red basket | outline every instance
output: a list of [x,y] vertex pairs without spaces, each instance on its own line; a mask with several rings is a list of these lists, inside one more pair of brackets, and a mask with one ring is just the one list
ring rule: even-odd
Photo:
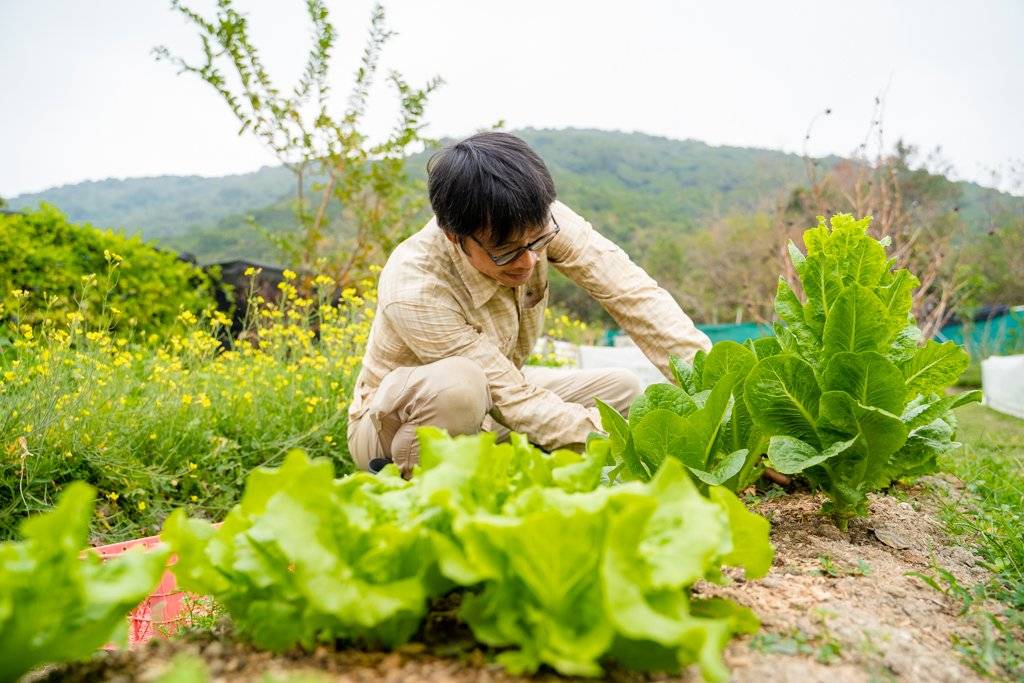
[[[167,568],[154,592],[141,602],[127,617],[129,623],[128,644],[133,645],[145,642],[155,636],[165,637],[184,624],[185,616],[182,609],[184,593],[177,589],[175,577],[169,569],[178,559],[173,554],[167,561]],[[151,548],[161,543],[158,535],[92,548],[105,560],[111,559],[120,555],[133,547]]]
[[[198,596],[194,596],[178,589],[175,577],[169,568],[177,562],[176,555],[171,555],[167,562],[167,568],[155,590],[126,616],[129,623],[128,642],[130,646],[145,642],[154,637],[166,638],[176,632],[179,628],[189,626],[194,616],[207,614],[209,610],[197,604]],[[147,549],[160,544],[160,536],[151,536],[143,538],[91,548],[98,553],[104,561],[118,556],[137,545]]]

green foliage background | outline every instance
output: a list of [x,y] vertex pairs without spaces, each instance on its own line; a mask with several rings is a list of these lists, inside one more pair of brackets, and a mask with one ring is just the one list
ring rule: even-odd
[[[178,258],[174,252],[158,250],[137,237],[126,237],[111,230],[100,230],[88,225],[74,225],[56,207],[45,205],[27,214],[12,213],[0,216],[0,297],[0,323],[11,322],[34,325],[47,318],[57,323],[65,323],[68,314],[81,308],[95,321],[97,315],[108,316],[111,328],[123,331],[133,329],[142,336],[167,330],[182,310],[197,312],[214,304],[212,282],[202,270]],[[105,273],[110,279],[110,292],[103,281],[83,289],[83,279],[96,274],[101,281]],[[113,270],[105,252],[115,261],[117,255],[124,259]],[[22,298],[14,293],[19,290],[26,293]]]
[[[770,303],[779,262],[763,263],[766,244],[779,220],[799,230],[813,223],[816,212],[806,205],[807,166],[801,156],[770,150],[709,145],[695,140],[675,140],[642,134],[580,129],[544,130],[528,129],[513,131],[532,145],[550,166],[560,196],[618,244],[666,288],[698,322],[713,323],[752,318],[747,301]],[[11,208],[26,208],[44,200],[59,205],[73,221],[85,220],[156,240],[170,249],[194,254],[202,264],[243,258],[285,264],[268,236],[295,230],[294,181],[287,169],[266,167],[254,173],[219,178],[169,177],[89,182],[10,199]],[[977,277],[978,303],[1017,303],[1020,277],[998,256],[1024,239],[1024,199],[971,183],[953,181],[924,169],[901,169],[902,194],[917,223],[952,222],[964,224],[968,242],[964,255]],[[584,320],[609,322],[598,305],[556,273],[552,281],[553,299]],[[408,171],[413,180],[424,180],[429,150],[408,158]],[[837,156],[811,160],[821,175],[847,162]],[[335,229],[344,236],[353,232],[334,212]],[[425,210],[409,229],[414,230],[429,216]]]

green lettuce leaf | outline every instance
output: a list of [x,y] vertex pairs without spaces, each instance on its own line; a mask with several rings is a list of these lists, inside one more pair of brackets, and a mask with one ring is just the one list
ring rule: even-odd
[[[227,608],[240,632],[261,646],[277,649],[339,639],[395,645],[408,638],[422,621],[428,601],[456,587],[466,588],[460,614],[480,642],[504,649],[497,660],[513,672],[532,673],[545,664],[566,675],[600,676],[607,661],[632,665],[631,653],[650,651],[664,668],[677,669],[696,662],[710,681],[728,678],[721,654],[731,636],[757,627],[748,610],[724,601],[695,601],[690,592],[696,581],[721,579],[723,564],[743,567],[750,578],[762,575],[772,560],[766,520],[745,511],[733,494],[713,488],[705,498],[677,459],[668,457],[650,481],[601,486],[613,438],[591,437],[583,454],[563,450],[547,455],[514,433],[508,443],[495,444],[493,434],[451,438],[438,429],[420,429],[421,462],[410,482],[387,470],[375,476],[363,472],[332,480],[329,465],[292,452],[278,470],[261,470],[250,476],[242,501],[218,530],[176,512],[165,525],[164,536],[180,558],[175,570],[184,588],[211,593]],[[664,409],[654,409],[643,420],[661,413],[684,419]]]
[[74,482],[64,490],[52,511],[26,519],[21,526],[23,541],[0,543],[0,680],[16,680],[24,673],[39,665],[87,658],[106,642],[125,642],[127,634],[127,616],[156,586],[165,569],[168,553],[164,547],[151,550],[134,549],[105,562],[93,551],[80,556],[88,541],[88,532],[96,490],[83,482]]

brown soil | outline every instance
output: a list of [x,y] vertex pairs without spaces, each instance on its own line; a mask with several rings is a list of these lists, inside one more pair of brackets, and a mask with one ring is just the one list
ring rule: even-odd
[[[761,503],[754,508],[771,520],[776,554],[773,570],[763,580],[709,588],[706,593],[726,596],[750,607],[763,619],[761,633],[753,638],[731,644],[725,655],[736,681],[827,681],[831,683],[886,680],[915,681],[968,681],[982,680],[962,663],[953,648],[954,637],[967,637],[973,627],[958,616],[958,604],[908,573],[934,574],[935,564],[951,572],[963,586],[972,586],[988,576],[969,549],[951,544],[935,514],[940,502],[920,485],[908,491],[905,502],[884,494],[870,496],[871,517],[851,521],[846,533],[816,514],[821,500],[811,495],[790,495]],[[932,476],[927,489],[953,494],[959,483]],[[802,642],[803,656],[786,655]]]
[[[754,503],[754,509],[770,519],[777,558],[768,577],[748,584],[736,575],[729,586],[699,585],[700,594],[726,596],[752,608],[763,619],[760,634],[734,641],[725,653],[735,681],[821,681],[831,683],[870,681],[969,681],[981,679],[961,663],[952,645],[955,636],[968,636],[971,626],[958,616],[956,603],[907,573],[930,573],[936,564],[948,570],[964,585],[971,586],[987,576],[969,549],[950,544],[935,516],[938,499],[920,486],[907,490],[904,502],[887,495],[871,496],[871,517],[852,521],[846,533],[816,514],[822,500],[803,492]],[[433,613],[419,641],[389,653],[320,647],[314,652],[271,655],[208,632],[197,640],[160,641],[132,651],[101,654],[92,662],[49,669],[29,677],[34,681],[156,681],[176,655],[189,652],[205,661],[213,681],[276,681],[298,674],[317,675],[303,680],[395,682],[435,681],[518,681],[494,665],[453,618],[454,605],[446,603]],[[700,675],[691,670],[680,677],[648,676],[613,670],[608,679],[616,681],[697,681]],[[955,493],[956,481],[931,477],[928,489]],[[529,680],[567,680],[548,673]]]

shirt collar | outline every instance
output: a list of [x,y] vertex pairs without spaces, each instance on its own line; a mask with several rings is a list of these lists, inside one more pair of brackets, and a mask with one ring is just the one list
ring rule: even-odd
[[471,298],[474,308],[480,308],[490,300],[502,285],[495,280],[478,271],[469,261],[466,255],[458,244],[450,240],[442,232],[442,238],[457,272],[461,278]]

